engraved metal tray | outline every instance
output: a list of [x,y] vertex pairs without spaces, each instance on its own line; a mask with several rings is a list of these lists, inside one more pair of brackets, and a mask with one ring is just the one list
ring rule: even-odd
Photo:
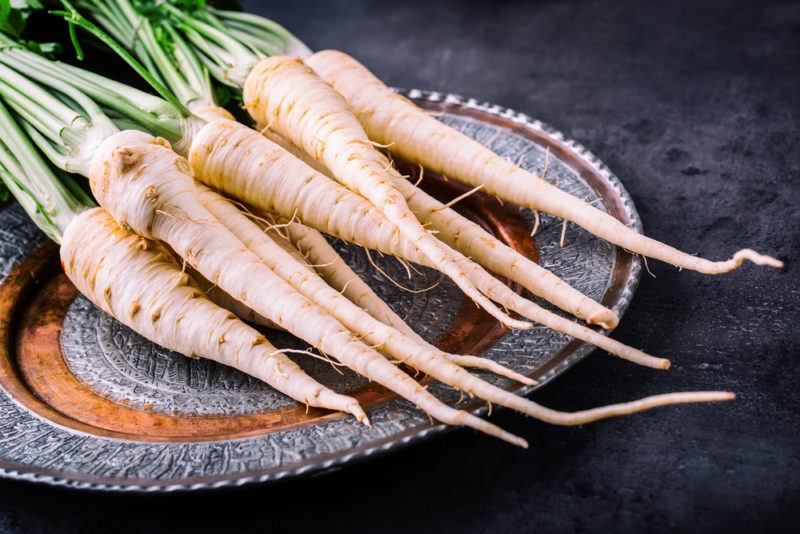
[[[85,489],[134,492],[159,492],[221,488],[268,482],[318,472],[390,451],[445,431],[409,403],[345,370],[343,375],[324,362],[301,356],[296,359],[316,379],[359,398],[374,425],[370,429],[343,415],[301,407],[256,380],[215,363],[185,358],[153,345],[97,309],[79,295],[60,270],[56,246],[47,242],[15,203],[0,208],[0,468],[0,477]],[[337,242],[343,257],[423,336],[449,351],[485,355],[538,380],[540,388],[588,354],[593,347],[541,327],[511,333],[465,300],[452,284],[428,270],[408,281],[404,270],[393,258],[377,258],[384,271],[416,289],[435,287],[423,292],[404,292],[377,273],[360,249]],[[547,167],[546,179],[610,212],[636,230],[642,229],[631,199],[617,178],[585,148],[524,114],[452,95],[412,90],[405,93],[447,123],[538,175]],[[641,273],[636,259],[570,224],[561,247],[562,222],[544,214],[535,241],[530,236],[533,214],[480,193],[457,204],[460,210],[521,252],[530,256],[588,295],[621,313],[627,308]],[[422,184],[440,198],[455,198],[465,189],[426,173]],[[431,382],[430,391],[452,405],[460,400],[455,390]],[[287,334],[268,331],[267,335],[277,346],[305,347]],[[489,381],[522,394],[532,391],[502,378],[481,374]],[[461,406],[485,416],[486,407],[478,402]]]

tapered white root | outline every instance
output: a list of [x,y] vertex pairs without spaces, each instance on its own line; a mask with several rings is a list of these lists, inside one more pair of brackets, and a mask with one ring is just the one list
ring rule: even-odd
[[[394,357],[446,384],[495,404],[509,407],[531,416],[547,420],[578,421],[589,422],[597,413],[607,417],[628,409],[637,411],[681,399],[685,402],[691,402],[691,395],[659,397],[661,404],[649,400],[639,404],[635,403],[612,407],[608,410],[601,408],[576,415],[569,415],[550,410],[486,382],[470,374],[447,358],[444,354],[429,345],[415,343],[398,331],[378,321],[337,292],[273,242],[260,228],[244,215],[231,203],[212,190],[198,184],[198,197],[211,214],[244,243],[262,263],[272,269],[308,299],[316,303],[352,331]],[[707,394],[701,394],[697,399],[705,399]],[[605,341],[610,341],[603,336],[597,335]]]
[[[437,200],[401,177],[394,177],[393,183],[405,198],[408,205],[423,224],[428,224],[438,232],[437,237],[464,255],[471,258],[487,269],[518,283],[536,295],[591,324],[597,324],[607,329],[616,327],[619,321],[615,313],[584,295],[546,269],[514,250],[478,225]],[[329,171],[320,163],[309,156],[290,141],[276,132],[262,128],[262,135],[291,153],[322,174],[329,175]],[[417,257],[418,262],[426,260]],[[506,302],[498,301],[507,306]]]
[[148,339],[164,347],[194,358],[202,357],[236,368],[261,380],[290,397],[307,405],[351,413],[360,421],[369,424],[366,415],[354,398],[338,394],[309,377],[292,361],[267,341],[265,337],[204,297],[199,288],[160,244],[122,230],[105,210],[96,207],[79,215],[65,231],[61,249],[61,257],[65,272],[78,289],[97,306]]
[[[584,326],[552,313],[517,294],[504,284],[484,271],[479,265],[467,262],[464,257],[464,273],[482,292],[506,307],[535,322],[593,344],[619,357],[638,364],[657,369],[668,369],[669,361],[662,358],[656,358],[636,349],[627,346]],[[440,219],[426,218],[425,214],[444,215],[446,210],[438,210],[440,203],[401,178],[398,182],[398,187],[409,200],[409,206],[415,209],[422,220],[436,222],[436,229],[441,228],[444,235],[451,234],[457,242],[459,237],[458,229],[471,230],[470,225],[476,227],[483,235],[477,234],[475,238],[501,252],[503,247],[507,247],[492,237],[473,223],[460,216],[465,222],[460,222],[456,218]],[[616,325],[616,314],[585,297],[562,281],[544,269],[539,268],[535,276],[542,280],[546,278],[545,272],[552,277],[542,285],[556,292],[569,287],[574,293],[569,302],[583,306],[587,301],[595,305],[584,308],[585,313],[595,313],[600,314],[596,321],[605,322],[607,326]],[[530,265],[539,266],[508,248],[515,256],[509,257],[511,274],[518,271],[516,265],[531,272]],[[295,155],[302,156],[294,145],[279,135],[268,131],[263,134]],[[426,258],[416,255],[405,258],[431,267]],[[516,276],[516,280],[521,283],[529,278]],[[408,251],[410,247],[400,247],[398,253]],[[461,253],[456,252],[454,257],[458,258]]]
[[[297,222],[289,224],[286,228],[293,243],[308,255],[308,259],[314,263],[325,267],[316,269],[328,283],[366,311],[375,318],[396,329],[419,344],[428,345],[426,341],[420,336],[381,299],[372,290],[342,259],[319,232]],[[446,359],[463,367],[485,370],[527,385],[535,385],[536,381],[489,359],[476,356],[441,353]]]
[[668,404],[683,402],[703,402],[720,399],[719,395],[706,393],[688,394],[674,394],[650,398],[626,404],[600,408],[574,414],[567,414],[548,409],[488,383],[464,371],[452,359],[448,359],[434,349],[416,344],[388,326],[381,324],[340,295],[270,240],[260,229],[225,199],[210,189],[200,187],[198,193],[201,200],[214,216],[224,224],[252,250],[261,260],[294,285],[297,290],[316,302],[353,331],[363,336],[372,343],[382,345],[387,352],[444,383],[498,405],[509,407],[527,415],[558,424],[582,424],[597,419],[630,413]]
[[472,186],[483,185],[486,192],[534,210],[546,212],[577,224],[593,234],[626,250],[680,267],[708,274],[719,274],[731,271],[747,260],[757,264],[780,268],[784,264],[778,260],[746,249],[738,252],[728,261],[712,261],[691,255],[633,231],[620,221],[498,156],[482,145],[440,122],[415,106],[411,101],[394,93],[357,61],[341,52],[329,50],[313,54],[306,62],[344,97],[372,140],[389,146],[389,150],[410,162],[420,165]]
[[751,249],[742,249],[735,253],[732,258],[726,261],[718,262],[710,262],[716,265],[716,272],[711,267],[706,274],[720,274],[728,272],[737,268],[745,261],[749,261],[757,265],[767,266],[775,268],[784,268],[784,263],[774,257],[763,255]]
[[735,394],[730,392],[680,392],[651,396],[636,401],[605,406],[587,410],[569,413],[556,411],[541,407],[529,415],[548,423],[565,426],[575,426],[589,423],[612,417],[630,415],[659,407],[691,403],[703,403],[729,401],[735,399]]
[[[417,248],[414,244],[397,233],[396,227],[387,221],[369,202],[338,185],[255,131],[233,122],[219,120],[208,124],[194,138],[189,155],[192,167],[201,181],[246,203],[287,218],[297,217],[304,223],[326,233],[366,247],[384,251],[407,260],[436,268]],[[519,296],[476,264],[469,262],[458,252],[452,251],[452,256],[458,258],[464,274],[485,293],[506,301],[509,308],[525,315],[532,315],[546,325],[592,343],[596,343],[617,356],[647,363],[655,368],[665,368],[666,362],[652,358],[548,311]]]
[[500,376],[505,377],[525,385],[537,385],[537,381],[514,371],[494,361],[487,358],[467,355],[455,355],[451,354],[446,358],[451,362],[465,368],[471,368],[484,370]]
[[[338,291],[355,304],[362,308],[374,318],[394,328],[419,345],[432,347],[420,336],[381,299],[372,290],[342,259],[319,232],[297,222],[289,222],[277,215],[273,218],[281,221],[290,237],[291,243],[273,236],[275,243],[294,256],[296,260],[302,263],[309,261],[318,267],[314,268],[330,286]],[[483,357],[451,354],[442,352],[441,355],[449,361],[463,367],[484,370],[508,378],[526,385],[533,385],[537,382],[496,362]],[[235,307],[247,316],[258,315],[250,310],[236,302]]]
[[247,109],[255,120],[266,123],[324,164],[342,185],[366,198],[409,240],[444,274],[453,280],[465,294],[499,321],[511,328],[526,329],[531,327],[530,323],[512,319],[483,294],[465,277],[461,266],[456,263],[451,249],[426,231],[408,207],[403,197],[392,184],[392,177],[398,175],[387,158],[372,145],[363,129],[340,96],[299,59],[282,56],[275,56],[260,61],[249,73],[244,89],[244,99]]
[[[421,361],[425,372],[431,373],[432,366],[447,366],[447,361],[494,371],[530,385],[532,380],[483,358],[447,354],[421,339],[417,340],[378,320],[328,285],[306,265],[281,248],[252,221],[245,216],[229,201],[205,186],[198,185],[198,195],[200,200],[213,216],[218,220],[266,265],[308,299],[316,303],[350,330],[387,354],[414,367]],[[461,388],[467,386],[459,380],[465,375],[457,374],[451,380],[449,374],[440,374],[441,380],[451,386]]]
[[612,311],[579,292],[550,271],[517,252],[473,222],[444,205],[406,180],[398,178],[394,183],[405,197],[410,207],[417,215],[421,222],[428,223],[439,232],[436,236],[449,244],[487,269],[518,283],[536,295],[566,311],[592,324],[597,324],[607,329],[615,328],[619,321],[618,315]]
[[170,150],[168,142],[140,132],[123,131],[109,138],[97,148],[89,176],[93,193],[121,225],[143,235],[164,241],[183,259],[210,281],[247,306],[362,375],[384,386],[417,405],[432,417],[446,423],[468,426],[520,446],[526,446],[524,441],[494,425],[462,411],[452,409],[437,399],[380,354],[367,346],[342,324],[288,284],[232,234],[203,206],[186,161]]
[[319,232],[300,223],[294,222],[286,225],[286,230],[292,243],[315,265],[315,269],[330,286],[339,291],[350,300],[361,307],[373,317],[396,329],[418,343],[425,343],[423,339],[400,317],[353,271]]

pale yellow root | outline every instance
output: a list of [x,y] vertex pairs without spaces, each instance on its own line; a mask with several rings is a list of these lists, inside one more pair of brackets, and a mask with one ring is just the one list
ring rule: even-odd
[[505,377],[525,385],[533,386],[538,383],[536,380],[514,371],[494,361],[484,357],[465,355],[461,355],[447,354],[447,360],[455,364],[465,368],[481,369],[497,375]]
[[73,221],[64,233],[61,251],[61,259],[66,274],[81,292],[101,309],[148,339],[164,347],[194,358],[202,357],[236,368],[265,382],[279,391],[303,404],[351,413],[360,421],[369,424],[367,416],[354,398],[338,394],[309,377],[294,362],[268,342],[265,337],[204,297],[203,293],[162,245],[122,230],[104,208],[96,208],[84,212]]
[[[192,167],[201,181],[246,203],[289,219],[296,217],[307,225],[345,240],[435,268],[425,256],[421,255],[414,244],[397,233],[396,228],[367,201],[335,183],[255,131],[230,121],[217,120],[207,125],[194,138],[189,155]],[[475,264],[467,261],[455,250],[453,256],[461,256],[465,275],[498,298],[505,297],[520,310],[534,315],[548,326],[567,328],[566,333],[593,343],[598,342],[606,350],[620,357],[646,362],[657,368],[665,368],[665,360],[652,358],[541,308],[519,296]]]
[[482,145],[438,121],[403,97],[394,93],[357,61],[342,52],[327,50],[315,54],[306,60],[319,76],[330,84],[343,96],[373,141],[390,146],[389,150],[407,160],[472,186],[483,185],[486,192],[537,211],[543,211],[575,223],[597,236],[626,250],[680,267],[708,274],[720,274],[733,270],[747,260],[757,264],[780,268],[784,264],[776,259],[745,248],[726,261],[712,261],[691,255],[633,231],[620,221],[579,199],[570,195],[497,155]]
[[502,323],[511,328],[527,329],[531,324],[511,318],[481,292],[465,277],[461,266],[456,263],[451,249],[426,231],[408,207],[403,197],[392,184],[392,177],[398,175],[387,158],[374,147],[356,118],[352,115],[343,99],[299,59],[282,56],[274,56],[261,61],[249,72],[244,89],[244,99],[247,109],[255,120],[266,123],[324,164],[341,184],[369,200],[409,240],[444,274],[453,280],[466,295]]
[[509,287],[487,273],[483,272],[481,268],[473,264],[465,274],[483,293],[496,300],[508,308],[537,323],[557,331],[587,342],[623,359],[651,368],[665,370],[671,365],[668,359],[654,357],[639,350],[623,344],[590,328],[551,312],[514,292]]
[[380,354],[366,345],[342,324],[296,290],[268,267],[212,215],[201,203],[186,160],[171,151],[167,142],[137,131],[123,131],[109,138],[97,148],[89,174],[90,183],[95,197],[122,226],[144,236],[164,241],[184,260],[211,282],[258,313],[364,376],[384,386],[417,405],[432,417],[445,423],[468,426],[520,446],[526,446],[525,441],[471,414],[451,408],[437,399]]
[[446,384],[495,404],[512,408],[528,415],[559,424],[579,424],[592,421],[595,416],[601,418],[638,411],[675,402],[720,400],[719,396],[702,393],[665,396],[632,403],[571,414],[565,414],[551,410],[492,385],[466,372],[440,352],[429,346],[416,344],[397,331],[379,322],[338,293],[279,247],[232,204],[210,189],[199,186],[200,198],[204,205],[263,262],[307,297],[319,305],[351,330],[396,358]]
[[[290,245],[285,245],[287,251],[296,253],[298,248],[302,253],[300,258],[306,258],[314,264],[323,266],[314,268],[329,285],[340,292],[352,302],[361,307],[374,318],[396,329],[417,343],[435,349],[420,336],[381,299],[342,259],[319,232],[297,222],[292,222],[285,227],[295,248]],[[483,357],[451,354],[442,352],[441,355],[452,362],[463,367],[485,370],[527,385],[533,385],[537,382],[496,362]],[[287,220],[275,216],[285,224]],[[274,239],[279,246],[282,240]]]
[[619,322],[617,314],[578,291],[554,274],[500,241],[475,223],[451,209],[441,209],[444,205],[406,180],[400,179],[394,183],[406,197],[409,205],[423,223],[431,222],[431,227],[438,231],[437,237],[449,244],[490,271],[518,283],[536,295],[577,317],[607,329],[615,328]]
[[[615,313],[584,295],[546,269],[517,252],[473,222],[435,199],[402,177],[395,177],[393,183],[404,196],[410,208],[422,223],[428,223],[438,232],[437,237],[461,253],[493,272],[515,281],[536,295],[591,324],[596,324],[608,329],[616,327],[619,321]],[[323,174],[328,174],[327,169],[307,155],[298,147],[276,132],[265,129],[261,133]],[[510,303],[504,300],[495,300],[510,308]],[[499,297],[496,293],[492,298]]]
[[198,186],[199,198],[212,214],[235,235],[267,266],[310,300],[316,303],[352,331],[396,358],[446,384],[495,404],[509,407],[531,416],[560,424],[580,424],[600,418],[629,413],[677,402],[702,402],[727,398],[726,394],[704,393],[669,395],[632,403],[571,414],[566,414],[551,410],[488,383],[470,374],[456,364],[451,362],[439,351],[429,346],[415,343],[398,331],[378,321],[347,299],[274,243],[260,228],[244,215],[231,203],[215,192],[203,186]]
[[281,329],[275,323],[264,317],[232,297],[220,288],[210,282],[198,272],[188,265],[185,270],[197,284],[207,298],[219,306],[233,313],[240,318],[251,323],[274,329]]
[[632,414],[664,406],[691,403],[699,403],[729,401],[735,399],[735,394],[730,392],[710,391],[708,392],[679,392],[652,396],[626,403],[615,404],[577,412],[568,413],[555,411],[542,407],[534,417],[541,420],[555,425],[572,426],[580,425],[608,418]]
[[[395,359],[415,367],[419,362],[430,375],[431,366],[446,366],[448,361],[462,363],[502,372],[506,376],[517,378],[527,384],[531,384],[531,380],[493,362],[483,361],[479,358],[453,355],[445,353],[421,339],[417,340],[378,320],[330,286],[302,261],[298,261],[291,253],[284,250],[250,219],[241,213],[232,203],[209,188],[198,184],[199,199],[210,212],[217,219],[267,266],[304,296],[324,309],[350,330]],[[453,375],[439,372],[437,376],[448,385],[463,389],[470,385],[461,381],[462,374]]]
[[315,269],[331,287],[341,292],[347,298],[361,307],[373,317],[394,328],[418,343],[424,343],[423,339],[379,297],[373,291],[347,264],[319,232],[300,223],[294,222],[285,227],[291,241],[308,259],[312,264],[316,265]]

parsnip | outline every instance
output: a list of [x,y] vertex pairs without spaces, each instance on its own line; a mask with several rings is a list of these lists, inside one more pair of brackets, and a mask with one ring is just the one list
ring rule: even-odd
[[527,446],[525,441],[471,414],[451,408],[437,399],[376,351],[366,346],[348,329],[264,265],[260,259],[224,227],[201,202],[186,161],[171,150],[167,142],[139,131],[122,131],[105,140],[96,150],[89,173],[90,184],[95,197],[123,227],[146,237],[162,240],[196,270],[235,299],[359,373],[375,381],[416,404],[433,417],[448,424],[468,426],[520,446]]
[[[286,229],[292,242],[306,255],[311,262],[320,267],[314,267],[329,285],[340,292],[375,318],[393,327],[418,343],[427,343],[379,297],[371,289],[342,259],[319,232],[297,222],[284,221],[287,224]],[[448,360],[463,367],[481,369],[503,376],[524,384],[533,385],[535,381],[508,368],[492,360],[477,356],[454,354],[446,354]]]
[[208,188],[200,187],[200,199],[213,215],[235,235],[264,263],[311,301],[316,303],[351,330],[393,357],[424,372],[441,382],[498,405],[509,407],[527,415],[556,424],[582,424],[617,414],[627,414],[650,408],[676,403],[730,400],[732,395],[722,392],[705,392],[672,394],[621,405],[568,414],[548,409],[477,378],[449,360],[448,355],[424,343],[417,343],[396,330],[375,319],[328,285],[277,245],[259,228],[229,202]]
[[426,231],[408,207],[403,197],[394,187],[391,177],[397,175],[390,161],[373,146],[360,124],[350,112],[342,98],[297,58],[278,56],[262,60],[248,74],[243,93],[246,107],[255,120],[265,123],[302,148],[327,167],[339,182],[366,198],[432,263],[443,273],[454,281],[465,294],[501,322],[512,328],[529,328],[531,324],[512,319],[492,302],[488,296],[466,277],[463,266],[452,250]]
[[286,395],[307,405],[350,413],[360,421],[369,424],[366,414],[354,398],[336,393],[313,379],[262,335],[207,299],[191,278],[183,272],[167,250],[157,243],[122,230],[104,209],[94,208],[79,215],[67,228],[64,234],[60,253],[65,272],[81,293],[103,310],[148,339],[164,347],[194,358],[206,358],[238,369],[265,382]]
[[[412,243],[399,234],[394,226],[373,206],[362,198],[341,187],[253,130],[233,122],[221,119],[209,123],[196,134],[191,144],[189,161],[198,179],[210,186],[260,209],[277,213],[287,219],[298,218],[306,224],[326,233],[430,267],[435,267]],[[475,265],[464,262],[464,274],[485,292],[527,318],[596,345],[619,357],[662,370],[669,366],[668,360],[653,357],[615,341],[586,327],[552,313],[519,296],[504,284]],[[458,252],[452,251],[455,258],[463,257]]]
[[731,271],[747,260],[757,264],[780,268],[783,264],[777,259],[746,249],[736,252],[730,260],[712,261],[686,253],[635,232],[613,217],[498,156],[489,149],[444,124],[415,106],[411,101],[392,91],[354,59],[339,51],[325,50],[307,58],[306,63],[343,96],[373,141],[387,145],[391,151],[404,159],[472,186],[482,185],[484,190],[503,199],[534,210],[546,212],[577,224],[595,235],[626,250],[663,261],[676,266],[708,274],[719,274]]
[[105,311],[152,341],[191,357],[204,357],[236,368],[260,379],[298,401],[309,405],[348,412],[368,424],[365,414],[355,399],[336,393],[309,377],[283,353],[271,345],[263,336],[205,298],[196,285],[161,245],[123,231],[104,209],[94,207],[95,203],[69,176],[57,177],[43,159],[7,108],[0,102],[0,182],[10,190],[35,224],[60,245],[62,264],[67,275],[84,295]]
[[[478,225],[437,200],[402,177],[393,177],[393,182],[419,220],[437,232],[437,237],[452,247],[494,273],[507,278],[523,286],[534,294],[591,324],[597,324],[607,329],[615,328],[620,320],[615,313],[584,295],[546,269],[514,250]],[[264,127],[262,134],[323,174],[329,173],[326,168],[281,135]],[[511,307],[510,301],[504,301],[504,305]]]

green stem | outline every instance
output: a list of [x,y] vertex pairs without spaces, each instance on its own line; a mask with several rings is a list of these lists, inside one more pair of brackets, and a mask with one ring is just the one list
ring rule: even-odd
[[[178,141],[183,135],[184,120],[177,109],[160,98],[84,70],[58,62],[51,61],[13,43],[9,44],[0,37],[0,65],[0,94],[7,98],[10,104],[45,136],[56,144],[68,144],[64,138],[75,133],[64,128],[74,126],[79,117],[108,130],[110,123],[98,104],[105,106],[127,116],[145,129],[172,142]],[[76,146],[62,146],[58,152],[67,153]],[[65,103],[59,94],[66,95],[69,103]]]
[[152,61],[137,38],[137,31],[132,23],[133,19],[124,11],[118,2],[104,2],[100,0],[82,0],[77,3],[93,14],[93,18],[118,41],[123,43],[125,47],[133,51],[148,71],[161,82],[165,82],[159,75]]
[[[8,70],[4,66],[0,66],[0,95],[26,119],[33,124],[49,139],[56,144],[61,141],[60,134],[65,124],[70,124],[71,120],[64,121],[51,114],[49,109],[45,108],[35,109],[29,109],[28,106],[30,102],[25,92],[23,87],[23,92],[19,91],[20,85],[16,84],[13,76],[7,76],[14,71],[7,72]],[[60,106],[61,104],[58,100],[54,99],[54,103]]]
[[0,179],[23,207],[34,223],[56,242],[60,242],[64,232],[74,218],[83,211],[95,205],[70,178],[66,177],[67,182],[62,182],[45,162],[5,106],[0,102]]
[[235,31],[237,35],[266,55],[296,55],[305,58],[313,53],[303,42],[283,26],[269,19],[243,12],[220,10],[211,7],[207,10],[224,24]]
[[185,33],[186,37],[199,51],[198,57],[202,59],[209,70],[220,82],[242,89],[250,70],[263,56],[260,51],[252,47],[246,42],[239,40],[228,28],[223,29],[202,20],[196,16],[192,16],[182,11],[169,3],[163,3],[160,7],[176,21],[176,27]]
[[166,20],[151,21],[136,10],[133,3],[128,0],[105,1],[101,0],[83,0],[82,4],[88,5],[95,19],[108,31],[116,36],[147,68],[151,74],[164,82],[182,104],[190,109],[214,105],[214,93],[203,65],[190,46]]
[[181,122],[177,111],[161,99],[119,83],[63,63],[50,61],[34,54],[14,54],[9,50],[0,61],[15,70],[29,73],[39,79],[55,79],[78,89],[102,105],[127,115],[155,134],[173,141],[181,136]]
[[108,46],[115,52],[145,80],[151,85],[156,92],[178,109],[183,117],[188,117],[191,113],[171,92],[122,46],[102,30],[80,14],[67,0],[62,0],[67,9],[66,11],[54,11],[51,13],[63,16],[70,25],[76,25],[88,31]]

